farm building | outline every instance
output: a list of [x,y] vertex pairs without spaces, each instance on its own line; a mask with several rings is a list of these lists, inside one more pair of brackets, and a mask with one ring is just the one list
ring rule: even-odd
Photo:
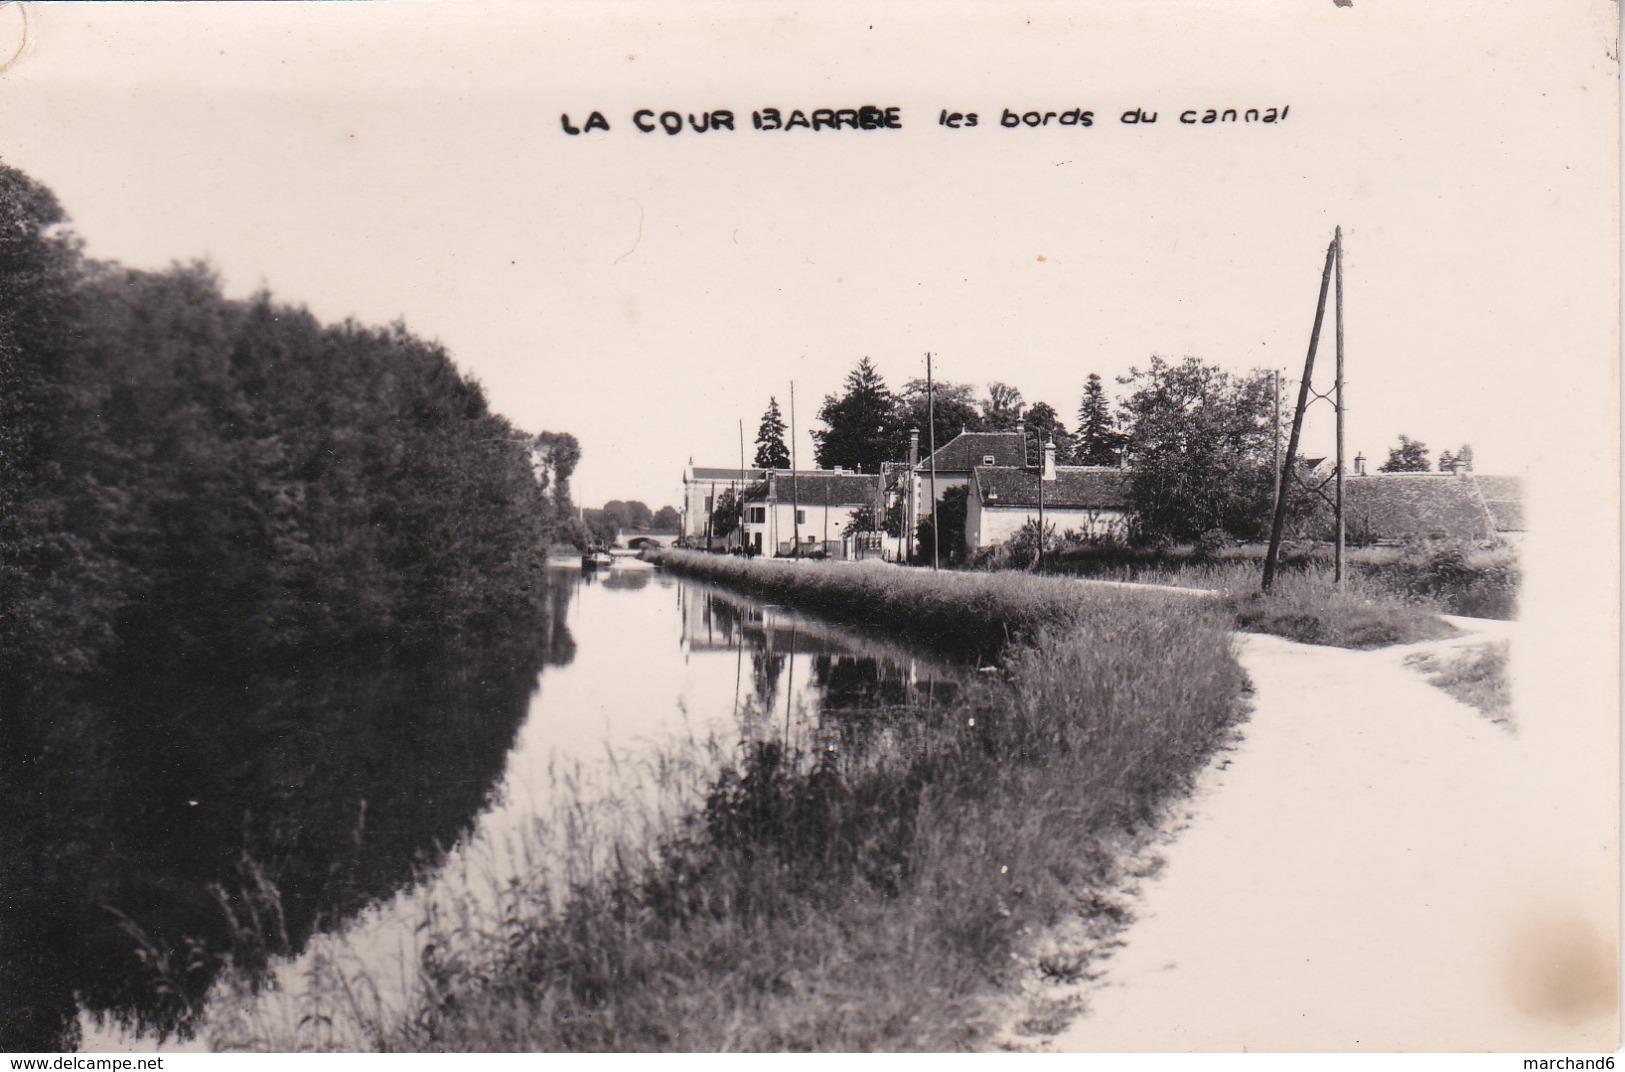
[[1042,510],[1044,526],[1059,532],[1073,531],[1091,538],[1126,535],[1129,512],[1129,472],[1120,468],[1056,466],[1053,446],[1046,447],[1042,472],[1014,466],[978,466],[973,469],[966,513],[966,546],[970,551],[996,545],[1010,538],[1029,521],[1036,522]]
[[1475,475],[1469,477],[1476,483],[1488,509],[1497,534],[1504,540],[1518,540],[1524,531],[1523,491],[1521,478],[1516,477]]
[[1521,482],[1513,477],[1480,476],[1470,473],[1379,473],[1347,476],[1344,482],[1346,531],[1351,541],[1388,543],[1409,539],[1460,539],[1484,543],[1523,529]]

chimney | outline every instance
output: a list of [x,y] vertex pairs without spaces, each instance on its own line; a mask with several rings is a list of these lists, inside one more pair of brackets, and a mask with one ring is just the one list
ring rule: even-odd
[[1354,465],[1355,475],[1360,476],[1366,475],[1365,469],[1366,465],[1366,459],[1362,452],[1357,454],[1354,460]]
[[1025,425],[1024,418],[1018,416],[1015,427],[1015,432],[1019,435],[1025,436]]
[[916,427],[910,429],[908,460],[910,468],[915,467],[919,461],[919,429]]
[[1056,466],[1056,445],[1052,439],[1046,439],[1043,448],[1043,465],[1042,480],[1051,481],[1055,480],[1057,475]]

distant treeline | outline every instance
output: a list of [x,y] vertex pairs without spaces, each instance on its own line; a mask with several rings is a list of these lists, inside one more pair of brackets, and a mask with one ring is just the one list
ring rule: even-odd
[[537,613],[545,549],[570,509],[568,481],[580,451],[570,435],[521,433],[491,411],[479,385],[457,371],[443,347],[413,336],[404,326],[327,325],[263,292],[246,301],[226,299],[208,267],[188,264],[155,274],[84,258],[52,193],[15,169],[0,166],[0,685],[12,696],[44,681],[136,666],[144,672],[194,671],[223,658],[262,657],[318,644],[375,640],[404,644]]

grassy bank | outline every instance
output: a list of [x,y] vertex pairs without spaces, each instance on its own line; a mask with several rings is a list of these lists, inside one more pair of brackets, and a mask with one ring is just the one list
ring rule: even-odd
[[[1008,1017],[1007,994],[1037,970],[1033,944],[1048,927],[1088,912],[1114,880],[1124,847],[1149,830],[1167,801],[1184,790],[1236,722],[1245,683],[1222,612],[1197,601],[1088,589],[1056,578],[945,576],[834,565],[749,563],[680,555],[666,563],[810,609],[843,609],[878,628],[929,637],[941,651],[982,655],[993,638],[1019,637],[1000,651],[1000,672],[973,676],[951,703],[829,715],[800,748],[758,740],[710,771],[689,810],[665,823],[578,824],[564,857],[539,861],[528,880],[505,890],[493,908],[466,902],[436,915],[412,1013],[370,1024],[369,1044],[388,1049],[505,1050],[809,1050],[970,1049],[987,1044]],[[686,759],[664,755],[645,769],[686,770]],[[289,1038],[260,1037],[247,1044],[286,1048]]]
[[[1350,547],[1346,561],[1350,578],[1363,583],[1368,598],[1424,604],[1444,613],[1509,620],[1515,617],[1521,573],[1516,551],[1510,546],[1485,547],[1455,540],[1433,540],[1395,547]],[[1209,550],[1186,546],[1148,548],[1113,543],[1063,547],[1046,554],[1043,571],[1090,578],[1229,590],[1256,587],[1267,549],[1261,545],[1243,545]],[[1285,549],[1281,564],[1285,574],[1328,575],[1332,567],[1332,551],[1327,545],[1301,545]],[[993,552],[983,558],[987,567],[999,568],[1009,557]]]
[[1182,594],[1086,592],[1054,578],[1015,572],[928,571],[902,568],[879,562],[823,564],[668,551],[658,558],[663,566],[694,577],[723,584],[771,602],[779,602],[908,639],[945,655],[975,660],[991,660],[1011,642],[1031,639],[1044,628],[1072,621],[1084,605],[1115,605],[1154,615],[1161,605],[1189,602]]
[[[1344,584],[1336,585],[1331,560],[1317,552],[1296,551],[1285,556],[1271,592],[1260,592],[1263,548],[1238,547],[1198,556],[1177,549],[1158,551],[1112,545],[1066,549],[1045,560],[1043,573],[1215,592],[1233,615],[1236,629],[1271,634],[1306,643],[1365,649],[1437,639],[1455,631],[1438,616],[1470,603],[1471,609],[1510,613],[1516,568],[1471,568],[1458,559],[1459,548],[1436,548],[1419,561],[1394,549],[1364,549],[1348,562]],[[1003,559],[995,554],[984,559],[982,569],[1000,572]],[[1500,592],[1506,599],[1491,606],[1489,592]],[[1463,593],[1471,590],[1483,598],[1472,604]],[[1013,561],[1030,562],[1030,556],[1017,556]]]

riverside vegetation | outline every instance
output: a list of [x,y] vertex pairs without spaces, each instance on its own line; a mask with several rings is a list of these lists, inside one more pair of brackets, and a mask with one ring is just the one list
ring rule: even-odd
[[[522,434],[489,410],[482,389],[456,369],[445,350],[404,329],[326,324],[265,294],[232,301],[204,265],[143,272],[85,258],[51,192],[18,171],[0,165],[0,859],[0,1048],[29,1051],[73,1046],[80,1006],[159,1033],[188,1030],[198,1001],[229,956],[240,965],[299,948],[314,927],[392,889],[484,806],[538,669],[561,639],[543,582],[543,551],[567,508],[571,437]],[[257,950],[232,945],[234,923],[263,915],[268,888],[281,907]],[[438,789],[407,792],[435,769]]]
[[[413,1005],[396,1013],[348,1004],[352,1044],[403,1050],[803,1050],[968,1049],[988,1044],[1007,1018],[1007,995],[1038,966],[1034,947],[1053,924],[1097,912],[1129,845],[1153,830],[1165,803],[1184,791],[1243,714],[1244,682],[1224,613],[1187,598],[1091,590],[1057,579],[1009,576],[934,577],[888,567],[774,563],[668,551],[664,567],[895,632],[968,662],[998,661],[933,706],[901,703],[827,722],[802,740],[758,739],[731,753],[666,753],[642,765],[654,777],[690,783],[692,802],[657,819],[622,806],[590,807],[570,795],[527,876],[488,900],[464,897],[430,912]],[[313,1043],[294,1026],[249,1018],[224,1042],[234,1046],[277,1049]],[[336,980],[325,988],[334,1003],[365,987]]]

